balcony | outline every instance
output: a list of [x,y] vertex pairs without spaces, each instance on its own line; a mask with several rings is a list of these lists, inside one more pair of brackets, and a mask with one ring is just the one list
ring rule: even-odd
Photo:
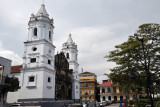
[[90,89],[95,88],[95,86],[91,86],[85,85],[87,86],[80,86],[80,88],[92,88]]
[[80,95],[83,96],[91,96],[96,95],[94,93],[88,94],[90,93],[84,93]]

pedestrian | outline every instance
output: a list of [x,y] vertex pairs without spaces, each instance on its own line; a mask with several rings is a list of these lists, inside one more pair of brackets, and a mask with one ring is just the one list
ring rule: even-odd
[[122,101],[120,99],[120,107],[122,107]]

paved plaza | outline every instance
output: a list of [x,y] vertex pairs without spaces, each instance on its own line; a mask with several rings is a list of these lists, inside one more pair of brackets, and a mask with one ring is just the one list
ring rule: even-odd
[[119,103],[115,103],[107,106],[104,107],[119,107],[121,105]]

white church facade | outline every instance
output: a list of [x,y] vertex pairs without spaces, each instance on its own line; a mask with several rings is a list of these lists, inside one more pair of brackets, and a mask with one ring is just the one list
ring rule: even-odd
[[79,66],[77,56],[78,58],[78,53],[77,46],[72,39],[71,34],[70,34],[67,40],[68,41],[64,43],[62,47],[62,52],[64,52],[64,55],[65,53],[67,59],[68,59],[69,64],[69,68],[72,69],[73,69],[73,73],[72,76],[73,74],[72,78],[73,76],[72,81],[72,98],[75,99],[80,99],[79,92],[79,85],[78,72]]
[[[55,76],[56,72],[54,69],[54,65],[55,47],[53,44],[53,28],[54,30],[53,19],[49,19],[49,15],[46,10],[44,4],[42,4],[36,15],[32,14],[29,21],[28,26],[29,26],[28,31],[28,37],[26,42],[24,42],[23,66],[20,72],[21,73],[16,73],[15,72],[15,76],[19,78],[21,88],[16,92],[9,92],[8,95],[7,102],[10,103],[18,102],[35,101],[54,101],[55,99]],[[78,71],[79,67],[78,60],[78,53],[77,46],[73,40],[72,39],[71,35],[69,35],[67,42],[65,42],[62,46],[62,51],[65,55],[69,63],[69,69],[73,69],[72,82],[72,99],[74,100],[78,100],[80,99],[79,94],[79,88]]]

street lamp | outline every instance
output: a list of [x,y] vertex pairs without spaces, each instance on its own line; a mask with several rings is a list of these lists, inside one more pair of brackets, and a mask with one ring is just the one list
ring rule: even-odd
[[137,93],[136,87],[137,83],[136,85],[137,80],[139,80],[139,73],[137,72],[133,72],[129,71],[128,75],[130,79],[134,81],[135,95],[136,103],[137,107],[138,107]]

